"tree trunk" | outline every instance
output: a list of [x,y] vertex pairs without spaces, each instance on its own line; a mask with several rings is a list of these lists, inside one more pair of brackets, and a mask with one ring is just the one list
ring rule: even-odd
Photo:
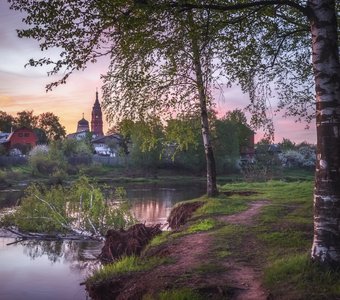
[[[218,195],[218,191],[216,181],[216,167],[212,144],[211,141],[211,136],[209,127],[209,123],[207,107],[207,98],[204,83],[200,57],[200,53],[198,44],[197,39],[194,32],[190,32],[194,69],[195,67],[196,82],[198,93],[200,106],[201,128],[204,147],[206,160],[207,174],[207,196],[214,196]],[[189,24],[193,25],[193,21],[191,13],[189,11]]]
[[332,0],[310,0],[308,4],[311,27],[312,39],[312,56],[315,80],[316,100],[317,152],[317,158],[315,178],[314,201],[314,238],[311,253],[312,260],[320,263],[329,267],[336,268],[340,267],[340,136],[340,72],[339,55],[337,41],[337,23],[335,11],[335,2]]

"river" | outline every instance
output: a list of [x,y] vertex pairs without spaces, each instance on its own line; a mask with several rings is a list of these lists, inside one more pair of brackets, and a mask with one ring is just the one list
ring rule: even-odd
[[[0,237],[0,300],[47,300],[76,300],[89,299],[82,284],[94,269],[99,267],[96,257],[100,252],[102,244],[98,242],[72,241],[26,241],[15,243],[15,238],[9,237]],[[175,185],[170,183],[166,185],[126,185],[127,197],[131,204],[132,211],[137,219],[148,224],[165,223],[172,206],[177,202],[197,197],[205,193],[203,184]],[[13,204],[10,200],[6,206]],[[8,199],[12,198],[9,194]]]

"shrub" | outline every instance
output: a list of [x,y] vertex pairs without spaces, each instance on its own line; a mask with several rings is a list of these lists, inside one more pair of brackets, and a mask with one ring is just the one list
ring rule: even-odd
[[26,231],[45,232],[69,232],[84,233],[98,235],[103,235],[109,227],[116,229],[123,228],[133,224],[134,220],[130,212],[126,202],[114,202],[106,199],[100,189],[95,185],[90,183],[88,177],[82,176],[73,185],[68,188],[57,186],[51,188],[41,185],[32,185],[27,189],[21,205],[13,216],[14,222],[20,230]]
[[29,156],[29,164],[32,170],[32,175],[51,175],[55,173],[62,172],[65,170],[66,166],[65,160],[63,155],[60,150],[53,143],[50,147],[43,145],[39,145],[32,149]]

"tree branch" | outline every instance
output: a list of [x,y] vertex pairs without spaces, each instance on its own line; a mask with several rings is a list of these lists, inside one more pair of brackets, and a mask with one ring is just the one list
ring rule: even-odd
[[174,8],[193,9],[210,9],[220,11],[227,11],[240,10],[249,8],[262,6],[281,5],[289,6],[294,8],[301,12],[308,17],[309,11],[304,7],[292,1],[288,0],[263,0],[259,1],[226,5],[212,4],[195,4],[187,3],[169,2],[169,6]]

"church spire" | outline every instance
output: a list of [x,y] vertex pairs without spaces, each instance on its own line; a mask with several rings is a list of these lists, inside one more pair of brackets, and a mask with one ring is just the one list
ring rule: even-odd
[[96,104],[101,105],[99,104],[98,93],[98,88],[96,88],[96,93],[95,106]]
[[101,107],[99,101],[98,93],[98,89],[96,89],[96,97],[92,110],[91,129],[91,130],[95,135],[99,136],[103,136],[103,124]]

